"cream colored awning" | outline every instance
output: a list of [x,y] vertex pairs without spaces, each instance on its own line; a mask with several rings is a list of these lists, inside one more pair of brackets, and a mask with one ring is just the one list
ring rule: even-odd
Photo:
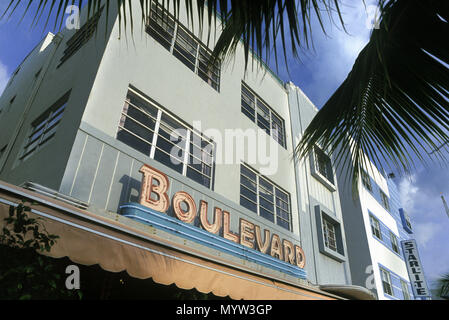
[[206,259],[174,249],[169,243],[163,244],[157,243],[151,240],[151,228],[146,232],[132,226],[130,219],[130,225],[82,210],[61,201],[21,188],[0,182],[0,229],[4,223],[3,218],[8,216],[9,206],[20,203],[22,199],[37,203],[32,205],[28,204],[32,209],[32,215],[44,217],[44,224],[47,231],[60,237],[48,255],[55,258],[67,257],[75,263],[89,266],[99,264],[103,270],[114,272],[126,271],[130,276],[141,279],[152,278],[155,282],[166,285],[175,283],[179,288],[186,289],[194,288],[203,293],[211,292],[215,295],[220,297],[229,296],[233,299],[268,300],[313,300],[318,299],[333,300],[339,297],[315,288],[306,286],[301,287],[277,281],[239,270],[218,262]]

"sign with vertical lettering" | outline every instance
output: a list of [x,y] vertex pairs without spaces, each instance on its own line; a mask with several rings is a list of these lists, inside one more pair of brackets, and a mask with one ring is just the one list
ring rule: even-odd
[[423,298],[431,296],[430,292],[427,285],[418,252],[416,241],[413,239],[409,240],[400,241],[403,249],[405,261],[413,290],[414,294],[416,298]]

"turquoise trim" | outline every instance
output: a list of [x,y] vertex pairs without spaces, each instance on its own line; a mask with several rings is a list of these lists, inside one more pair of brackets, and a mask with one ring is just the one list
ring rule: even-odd
[[302,279],[306,280],[306,271],[298,267],[255,250],[233,242],[224,238],[183,222],[175,218],[135,203],[130,203],[120,206],[120,214],[124,216],[177,236],[200,244],[247,261]]

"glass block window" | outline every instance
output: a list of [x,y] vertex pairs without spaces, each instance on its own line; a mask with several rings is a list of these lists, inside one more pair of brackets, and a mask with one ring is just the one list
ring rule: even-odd
[[65,110],[69,97],[70,93],[67,93],[51,107],[34,121],[33,123],[20,157],[20,160],[24,160],[28,158],[43,146],[54,137],[56,133]]
[[214,163],[215,145],[213,141],[184,124],[180,119],[170,114],[148,98],[134,89],[130,88],[125,101],[117,132],[117,139],[140,152],[210,189],[213,189]]
[[272,108],[261,99],[249,86],[242,82],[241,91],[241,112],[247,116],[250,120],[254,122],[263,130],[282,146],[286,148],[284,120],[274,112]]
[[218,61],[212,64],[211,61],[212,51],[203,43],[198,39],[183,25],[178,21],[158,2],[152,0],[149,18],[146,28],[147,33],[175,56],[180,61],[217,91],[220,91],[220,85],[221,63]]
[[247,165],[241,164],[240,183],[240,204],[248,209],[270,221],[288,230],[291,230],[291,210],[290,195],[272,182],[261,175]]

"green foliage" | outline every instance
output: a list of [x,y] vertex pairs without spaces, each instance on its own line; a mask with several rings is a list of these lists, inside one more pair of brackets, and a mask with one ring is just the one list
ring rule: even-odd
[[444,299],[449,300],[449,273],[447,273],[444,275],[439,279],[438,280],[438,294],[440,298]]
[[352,176],[353,187],[355,187],[362,167],[370,169],[364,154],[380,169],[394,170],[407,173],[413,169],[417,160],[426,165],[430,162],[446,162],[444,150],[437,147],[449,141],[449,41],[449,0],[379,0],[380,12],[380,23],[378,29],[374,29],[368,43],[358,56],[352,69],[347,78],[321,109],[307,128],[295,152],[301,157],[307,155],[317,143],[330,150],[337,162],[347,169],[348,177]]
[[20,204],[16,207],[10,205],[9,216],[4,219],[6,225],[3,229],[0,235],[0,299],[22,300],[39,299],[70,299],[81,298],[78,292],[65,289],[65,271],[63,266],[57,264],[56,260],[42,255],[38,253],[50,252],[51,248],[59,237],[48,233],[41,222],[42,218],[31,218],[27,215],[32,209],[24,204]]
[[[301,48],[309,48],[311,41],[311,27],[312,17],[317,17],[322,30],[325,31],[323,19],[327,15],[332,21],[333,13],[337,14],[341,26],[345,28],[341,15],[339,4],[340,0],[303,0],[299,1],[283,0],[184,0],[158,0],[156,1],[173,10],[175,17],[179,18],[179,13],[183,7],[187,14],[187,18],[193,26],[194,19],[198,19],[202,34],[205,28],[208,41],[215,32],[213,26],[219,19],[222,24],[222,29],[215,46],[213,57],[222,59],[233,56],[240,40],[243,44],[246,64],[252,50],[259,56],[264,56],[267,60],[273,53],[277,64],[278,53],[282,50],[286,62],[288,49],[296,56]],[[63,27],[66,8],[71,5],[76,5],[80,7],[85,4],[90,15],[95,14],[102,5],[102,0],[62,0],[56,5],[55,1],[44,0],[40,1],[38,6],[32,6],[33,0],[10,0],[5,12],[0,12],[0,18],[7,18],[16,13],[21,6],[25,8],[23,13],[18,13],[23,17],[31,14],[35,27],[43,18],[45,27],[49,22],[49,17],[53,15],[55,19],[54,29]],[[133,1],[127,0],[105,1],[106,24],[110,17],[111,10],[113,6],[120,8],[118,12],[119,26],[133,30],[135,16],[131,15]],[[142,14],[140,18],[145,21],[149,18],[151,0],[140,0],[137,5],[141,8]]]
[[[372,32],[370,41],[360,53],[350,73],[342,84],[321,109],[307,128],[295,151],[298,157],[305,158],[318,143],[332,155],[352,179],[354,191],[362,168],[369,167],[365,155],[382,171],[385,166],[400,173],[411,171],[417,160],[426,165],[431,161],[446,162],[444,150],[439,147],[449,142],[449,41],[449,0],[376,0],[380,10],[380,27]],[[274,54],[276,64],[282,49],[287,66],[287,50],[298,56],[299,50],[310,48],[312,31],[311,23],[314,16],[319,20],[321,30],[325,31],[323,20],[327,15],[332,22],[336,13],[340,23],[344,27],[339,5],[342,0],[303,0],[299,1],[281,0],[184,0],[157,0],[162,4],[174,10],[175,16],[179,15],[181,7],[185,8],[191,25],[197,17],[200,27],[207,26],[207,40],[216,33],[213,24],[221,19],[222,29],[214,48],[213,59],[223,59],[234,56],[238,44],[243,43],[246,64],[252,51],[268,60]],[[10,17],[21,4],[26,9],[22,16],[30,14],[34,17],[33,24],[37,24],[40,18],[48,19],[53,13],[62,27],[66,7],[73,4],[81,6],[84,2],[91,14],[99,10],[102,0],[69,0],[55,1],[41,0],[36,10],[32,0],[10,0],[4,16]],[[112,5],[119,7],[118,13],[119,25],[133,29],[132,1],[126,0],[106,1],[106,17],[110,15]],[[140,0],[141,18],[144,22],[149,17],[151,0]]]
[[[46,231],[44,226],[40,222],[41,218],[29,218],[26,212],[31,212],[31,208],[20,203],[17,207],[10,206],[9,212],[9,216],[3,220],[8,224],[3,229],[0,238],[0,243],[15,248],[40,250],[42,252],[50,252],[51,248],[55,243],[55,240],[59,238],[59,236],[50,234]],[[11,225],[11,230],[7,227]]]

